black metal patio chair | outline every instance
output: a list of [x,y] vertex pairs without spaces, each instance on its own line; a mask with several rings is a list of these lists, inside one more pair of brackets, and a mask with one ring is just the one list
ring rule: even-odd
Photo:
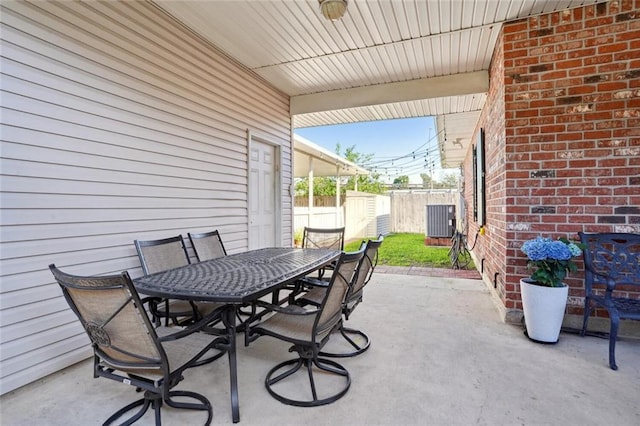
[[344,250],[344,241],[345,227],[331,228],[325,228],[305,227],[303,231],[302,248],[326,248],[338,250]]
[[203,261],[228,255],[227,253],[218,230],[208,232],[200,233],[188,233],[188,237],[196,255],[198,261]]
[[[199,262],[219,258],[227,255],[227,253],[218,230],[214,230],[209,232],[197,233],[188,233],[188,237],[191,243],[193,249]],[[253,309],[248,311],[244,309],[240,308],[236,312],[237,324],[236,326],[238,331],[243,331],[246,318],[242,316],[249,317],[255,313]]]
[[[301,248],[319,248],[339,250],[344,250],[344,243],[345,227],[331,228],[326,228],[304,227]],[[292,304],[296,296],[306,289],[304,280],[299,280],[275,292],[273,296],[273,303],[283,303],[287,301]],[[318,270],[317,275],[319,279],[322,279],[326,271],[334,269],[335,265],[331,264]],[[289,291],[287,298],[279,301],[279,292],[283,290]]]
[[[344,250],[345,227],[331,228],[321,228],[305,227],[303,233],[302,248],[321,248],[339,250]],[[321,278],[327,270],[332,270],[335,265],[329,265],[318,271],[318,277]]]
[[[344,321],[347,321],[356,308],[363,300],[363,290],[370,280],[377,264],[378,258],[378,251],[383,242],[384,238],[381,234],[377,240],[369,240],[362,243],[360,249],[364,249],[364,255],[358,267],[357,277],[350,286],[342,306],[342,312],[344,316],[344,320],[340,325],[338,330],[343,337],[353,349],[348,351],[334,352],[324,351],[320,353],[322,356],[339,357],[353,357],[366,351],[370,345],[370,339],[368,335],[361,330],[350,328],[344,326]],[[304,280],[311,289],[301,295],[294,303],[302,305],[309,304],[318,306],[324,296],[326,289],[326,282],[322,280],[318,280],[310,278]]]
[[628,297],[629,293],[640,291],[640,234],[620,233],[587,233],[579,232],[580,241],[584,246],[583,255],[585,267],[585,300],[583,322],[581,333],[584,337],[588,324],[588,320],[592,310],[592,303],[607,310],[610,320],[609,347],[609,364],[611,369],[617,370],[617,365],[615,359],[615,346],[617,338],[620,320],[625,319],[640,320],[640,299]]
[[[351,383],[350,373],[343,366],[332,360],[320,357],[320,352],[342,320],[342,302],[351,283],[355,278],[358,265],[364,254],[362,250],[357,252],[341,254],[320,305],[310,310],[295,305],[283,306],[259,301],[257,304],[273,314],[257,324],[249,324],[245,333],[245,344],[247,345],[261,336],[270,336],[293,344],[289,351],[298,353],[298,357],[278,364],[269,371],[265,380],[265,386],[272,396],[285,404],[306,407],[328,404],[337,400],[347,393]],[[310,394],[304,395],[302,390],[297,386],[293,385],[296,372],[300,371],[303,366],[310,385]],[[324,388],[318,389],[316,379],[320,380]],[[260,318],[266,318],[262,312]]]
[[[207,411],[205,424],[210,425],[212,418],[212,407],[207,398],[201,394],[184,390],[173,390],[183,379],[183,370],[200,364],[204,355],[211,349],[222,350],[228,343],[226,338],[198,332],[206,327],[212,318],[206,317],[184,329],[160,327],[154,328],[149,319],[139,296],[127,272],[118,275],[100,276],[77,276],[63,272],[52,264],[49,268],[62,289],[65,298],[80,321],[90,339],[94,354],[93,372],[95,378],[102,377],[133,386],[144,393],[142,398],[127,405],[117,411],[105,421],[105,425],[113,423],[130,411],[139,407],[138,411],[121,424],[129,425],[140,419],[151,406],[154,411],[156,425],[161,425],[161,407],[165,403],[171,407]],[[185,402],[186,398],[197,402]]]
[[[189,257],[181,234],[173,237],[153,240],[135,240],[134,242],[144,274],[147,275],[190,264]],[[157,325],[161,318],[165,318],[165,327],[172,321],[177,325],[199,320],[201,318],[216,310],[221,311],[224,305],[210,302],[196,302],[183,300],[150,298],[149,308]]]

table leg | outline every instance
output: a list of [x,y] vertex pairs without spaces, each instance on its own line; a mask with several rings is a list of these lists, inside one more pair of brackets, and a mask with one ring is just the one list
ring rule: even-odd
[[236,321],[237,305],[227,305],[223,319],[228,335],[228,352],[230,375],[230,386],[231,402],[233,423],[238,423],[240,420],[240,415],[238,391],[237,364],[236,355]]

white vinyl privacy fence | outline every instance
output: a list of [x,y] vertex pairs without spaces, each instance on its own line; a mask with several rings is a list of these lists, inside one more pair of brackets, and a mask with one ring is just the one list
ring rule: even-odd
[[456,217],[460,217],[461,208],[459,193],[454,190],[395,190],[386,195],[381,195],[352,191],[347,191],[346,200],[342,206],[336,207],[305,207],[294,207],[294,230],[302,230],[305,226],[329,228],[345,226],[345,240],[349,240],[393,233],[421,233],[426,235],[426,218],[428,205],[455,205]]

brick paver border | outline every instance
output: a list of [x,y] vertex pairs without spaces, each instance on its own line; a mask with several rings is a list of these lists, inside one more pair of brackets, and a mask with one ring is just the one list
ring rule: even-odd
[[416,275],[434,277],[462,278],[473,279],[481,279],[480,273],[476,270],[462,270],[446,268],[421,267],[415,266],[410,266],[406,267],[402,266],[392,266],[378,265],[375,270],[376,273],[398,274],[403,275]]

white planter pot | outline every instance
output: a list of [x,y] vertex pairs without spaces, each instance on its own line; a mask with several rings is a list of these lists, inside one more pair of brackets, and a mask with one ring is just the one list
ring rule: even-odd
[[524,278],[520,280],[520,289],[527,334],[530,339],[538,342],[549,343],[557,343],[564,316],[568,294],[568,286],[558,287],[548,287],[532,284],[533,280]]

